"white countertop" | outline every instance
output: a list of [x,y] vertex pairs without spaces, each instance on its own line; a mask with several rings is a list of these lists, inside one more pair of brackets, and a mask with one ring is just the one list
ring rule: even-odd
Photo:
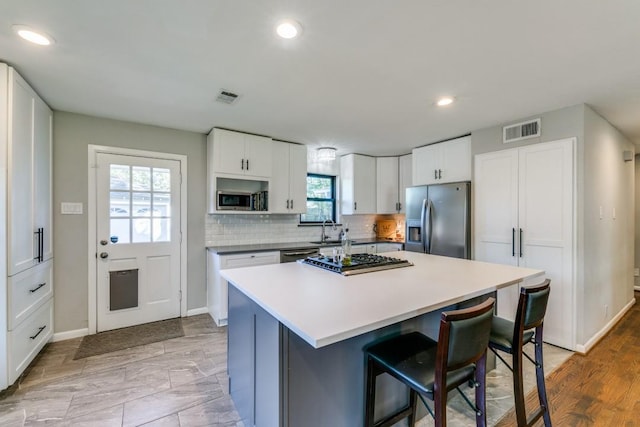
[[544,273],[540,270],[494,264],[411,252],[393,252],[386,255],[409,260],[414,266],[351,276],[347,277],[305,264],[291,263],[222,270],[221,275],[279,321],[315,348],[319,348],[478,296]]

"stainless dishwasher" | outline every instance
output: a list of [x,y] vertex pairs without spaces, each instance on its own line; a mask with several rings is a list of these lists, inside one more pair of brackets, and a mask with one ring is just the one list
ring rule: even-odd
[[319,256],[319,248],[305,248],[301,249],[280,250],[280,263],[294,262],[300,259],[304,259],[308,257]]

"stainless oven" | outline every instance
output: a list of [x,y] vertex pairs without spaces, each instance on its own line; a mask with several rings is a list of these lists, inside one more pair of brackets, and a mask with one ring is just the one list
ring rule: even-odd
[[311,257],[320,255],[319,248],[303,248],[305,249],[300,249],[280,250],[280,263],[294,262],[300,259],[304,259],[308,257]]

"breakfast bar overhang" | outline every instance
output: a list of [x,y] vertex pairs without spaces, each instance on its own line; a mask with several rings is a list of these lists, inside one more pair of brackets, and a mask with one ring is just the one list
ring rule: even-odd
[[[436,339],[440,312],[474,302],[501,288],[517,284],[526,279],[542,275],[544,271],[410,252],[394,252],[393,256],[405,258],[414,266],[347,277],[300,263],[279,264],[221,271],[222,275],[229,283],[228,358],[229,389],[236,407],[246,425],[263,427],[328,426],[358,427],[363,424],[364,387],[364,346],[380,338],[416,329]],[[384,390],[376,404],[376,408],[385,412],[403,404],[405,399],[404,387],[390,378],[381,378],[380,385]]]

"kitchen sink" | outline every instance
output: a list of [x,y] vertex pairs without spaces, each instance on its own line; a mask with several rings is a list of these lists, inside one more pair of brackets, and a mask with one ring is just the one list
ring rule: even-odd
[[[312,244],[325,245],[339,245],[343,242],[339,239],[327,239],[329,240],[321,241],[316,241],[308,242]],[[350,239],[351,244],[356,244],[356,240],[352,240]]]
[[338,240],[332,240],[318,241],[314,241],[310,242],[311,244],[330,245],[330,244],[332,245],[341,244],[341,240],[337,239]]

